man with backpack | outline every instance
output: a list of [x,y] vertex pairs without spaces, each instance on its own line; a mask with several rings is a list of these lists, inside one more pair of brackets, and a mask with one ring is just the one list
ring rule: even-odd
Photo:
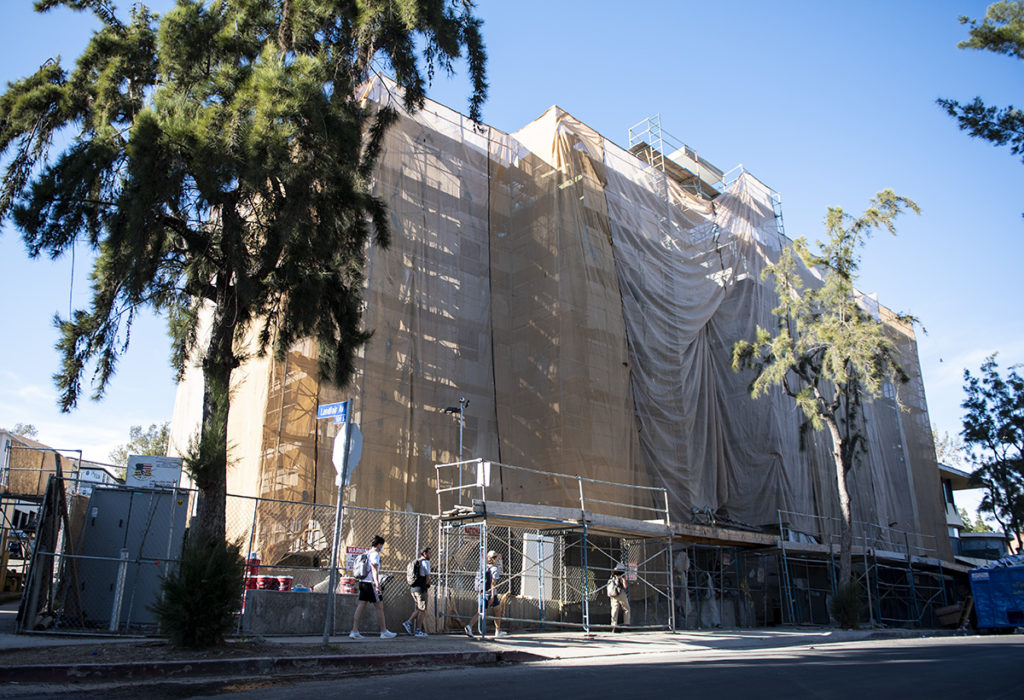
[[606,593],[611,601],[611,626],[613,632],[619,632],[618,617],[619,610],[623,610],[623,626],[630,626],[630,609],[628,601],[628,582],[623,564],[618,564],[613,571],[611,577],[606,585]]
[[414,609],[408,620],[403,623],[403,627],[409,635],[420,637],[427,637],[428,635],[422,628],[422,621],[427,605],[427,592],[430,585],[430,562],[431,550],[429,546],[424,548],[416,559],[409,563],[407,570],[407,582],[410,586],[411,595],[414,602]]
[[353,639],[363,639],[363,635],[358,630],[360,618],[367,603],[372,603],[376,609],[380,631],[380,638],[385,639],[395,637],[396,633],[392,632],[387,629],[382,601],[380,568],[381,564],[381,553],[385,540],[382,536],[376,534],[372,540],[370,550],[358,556],[354,573],[359,580],[359,601],[354,613],[352,627],[349,637]]

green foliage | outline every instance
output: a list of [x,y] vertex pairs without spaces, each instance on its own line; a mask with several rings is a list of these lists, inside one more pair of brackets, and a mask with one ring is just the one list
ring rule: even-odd
[[183,468],[193,479],[199,488],[203,490],[219,479],[223,481],[228,460],[229,444],[219,436],[226,435],[228,415],[228,399],[222,394],[215,397],[211,413],[202,422],[200,435],[191,443],[183,462]]
[[958,510],[963,526],[962,531],[969,533],[984,533],[993,532],[992,527],[985,522],[980,513],[976,513],[974,521],[971,520],[970,515],[965,508],[961,507]]
[[[830,208],[825,222],[829,240],[817,243],[818,252],[812,252],[803,238],[795,240],[792,247],[784,249],[778,262],[765,268],[761,278],[775,277],[779,304],[772,312],[779,319],[774,337],[769,330],[758,327],[753,342],[740,340],[733,347],[733,369],[752,368],[756,372],[749,391],[755,399],[777,385],[796,401],[813,429],[822,429],[825,420],[834,420],[842,410],[855,408],[859,396],[879,396],[886,381],[906,381],[906,377],[896,360],[896,351],[881,322],[863,309],[854,285],[860,260],[858,251],[872,231],[882,227],[894,234],[894,218],[907,209],[920,212],[915,203],[885,189],[860,217],[854,218],[839,208]],[[807,267],[816,267],[824,274],[821,287],[805,287],[799,274],[798,261]],[[898,316],[897,321],[912,322],[912,317]]]
[[835,619],[838,626],[844,629],[857,629],[866,607],[863,599],[861,586],[854,581],[840,587],[830,601],[829,609],[831,616]]
[[109,458],[114,465],[127,466],[129,455],[145,455],[162,456],[167,455],[169,435],[169,422],[160,425],[152,424],[144,431],[141,425],[131,426],[129,433],[129,442],[116,448],[109,453]]
[[966,446],[970,451],[970,462],[974,465],[969,484],[985,488],[985,495],[979,505],[979,510],[993,515],[1007,534],[1020,537],[1024,523],[1024,380],[1015,367],[1010,367],[1005,377],[1001,374],[993,354],[981,365],[979,377],[972,375],[968,369],[964,371],[964,389],[966,396],[961,405],[964,410],[962,435]]
[[[77,241],[86,241],[95,251],[90,308],[56,319],[62,365],[55,377],[61,409],[69,412],[79,401],[83,381],[91,381],[93,398],[100,399],[128,343],[137,311],[146,306],[168,317],[174,370],[180,375],[191,361],[203,366],[205,383],[202,438],[226,442],[226,432],[206,425],[224,410],[231,372],[246,359],[240,344],[254,330],[259,355],[274,351],[280,358],[299,339],[315,340],[320,376],[342,387],[351,379],[354,355],[371,335],[362,325],[362,286],[367,245],[387,246],[390,234],[384,202],[371,193],[371,180],[386,130],[397,119],[397,105],[371,105],[359,99],[359,87],[381,70],[393,72],[406,109],[419,108],[435,70],[452,71],[454,61],[465,56],[473,86],[468,112],[477,120],[486,94],[485,51],[472,3],[461,0],[183,0],[160,18],[138,3],[123,22],[105,0],[40,0],[40,11],[61,5],[93,13],[103,22],[71,71],[51,60],[0,95],[0,155],[5,165],[0,190],[0,220],[10,217],[21,232],[30,255],[59,256]],[[222,491],[227,448],[203,446],[210,484]],[[201,346],[197,329],[201,310],[210,316],[209,341]]]
[[225,633],[231,629],[235,614],[241,609],[244,562],[240,553],[240,544],[190,535],[183,550],[180,562],[162,581],[162,598],[152,606],[162,632],[177,646],[199,649],[212,647],[223,643]]
[[[998,146],[1009,145],[1013,154],[1024,157],[1024,112],[1012,106],[1001,108],[987,106],[981,97],[976,97],[972,102],[964,104],[952,99],[938,99],[937,103],[951,116],[957,120],[960,129],[967,132],[973,137],[984,139]],[[960,22],[970,26],[968,39],[959,43],[958,48],[990,51],[1024,60],[1024,0],[1015,0],[1007,2],[996,2],[988,7],[983,22],[961,16]]]
[[[843,586],[850,581],[852,543],[850,537],[851,514],[846,478],[865,442],[861,409],[864,398],[880,396],[886,383],[906,382],[907,376],[897,362],[897,351],[882,322],[862,308],[860,295],[854,287],[860,262],[859,250],[873,231],[881,228],[895,234],[894,219],[907,209],[919,213],[917,204],[888,190],[881,191],[862,215],[855,218],[837,207],[830,208],[825,221],[828,238],[812,251],[802,237],[782,251],[778,262],[765,268],[762,277],[774,276],[779,303],[772,313],[778,318],[774,334],[758,326],[753,341],[740,340],[733,345],[732,370],[753,369],[750,395],[755,398],[778,386],[795,401],[806,419],[801,431],[828,429],[833,443],[842,525],[840,548],[840,581]],[[823,281],[820,286],[804,287],[798,264],[819,270]],[[912,323],[912,317],[897,314],[895,322]]]

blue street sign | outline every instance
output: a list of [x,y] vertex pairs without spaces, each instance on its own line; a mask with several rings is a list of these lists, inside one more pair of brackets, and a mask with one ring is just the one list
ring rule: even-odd
[[317,411],[317,419],[334,418],[336,422],[346,422],[347,419],[348,401],[338,403],[319,405]]

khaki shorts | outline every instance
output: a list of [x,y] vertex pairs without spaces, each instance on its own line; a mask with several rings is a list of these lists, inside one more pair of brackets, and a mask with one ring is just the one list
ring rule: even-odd
[[427,606],[427,596],[426,592],[419,589],[409,589],[417,610],[421,611],[425,611]]

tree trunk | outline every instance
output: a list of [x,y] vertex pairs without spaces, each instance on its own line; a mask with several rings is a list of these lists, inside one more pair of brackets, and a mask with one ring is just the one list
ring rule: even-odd
[[194,476],[198,490],[197,514],[193,530],[197,535],[220,541],[225,539],[226,529],[225,525],[228,409],[231,372],[237,363],[233,350],[234,324],[234,312],[230,289],[218,289],[218,302],[214,311],[210,339],[203,359],[204,390],[202,420],[198,458],[194,466]]
[[832,439],[833,444],[832,453],[836,475],[840,512],[840,563],[838,585],[840,590],[847,587],[852,579],[852,543],[853,539],[851,507],[847,479],[847,470],[843,455],[843,441],[837,424],[834,418],[825,416],[825,421]]

